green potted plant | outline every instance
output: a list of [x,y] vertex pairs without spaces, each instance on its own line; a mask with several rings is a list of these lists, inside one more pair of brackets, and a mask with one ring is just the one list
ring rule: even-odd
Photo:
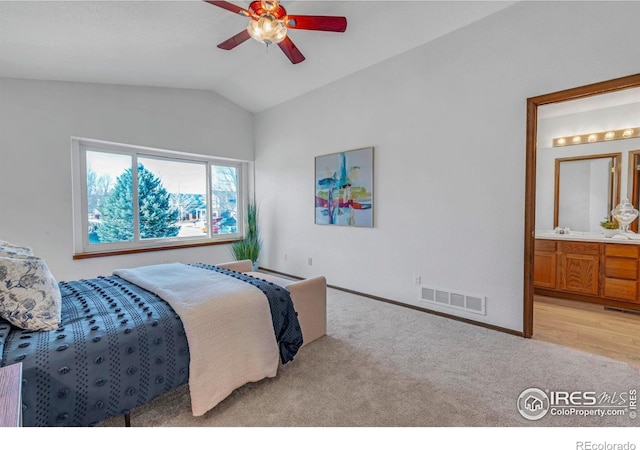
[[231,252],[233,257],[237,260],[241,260],[250,259],[253,264],[254,272],[258,267],[258,260],[262,246],[262,242],[260,235],[258,223],[258,210],[257,205],[252,201],[247,202],[247,227],[244,239],[231,244]]
[[613,219],[605,218],[607,219],[601,222],[600,223],[601,228],[602,226],[604,236],[607,237],[611,237],[618,233],[619,229],[619,224],[615,219],[611,220]]

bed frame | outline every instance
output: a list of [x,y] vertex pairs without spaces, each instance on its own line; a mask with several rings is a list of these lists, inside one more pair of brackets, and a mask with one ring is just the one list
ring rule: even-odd
[[326,279],[322,276],[301,280],[292,280],[277,276],[253,271],[251,260],[240,260],[216,265],[219,267],[247,274],[285,287],[289,292],[301,326],[304,342],[303,346],[308,344],[326,335],[327,326],[326,311]]

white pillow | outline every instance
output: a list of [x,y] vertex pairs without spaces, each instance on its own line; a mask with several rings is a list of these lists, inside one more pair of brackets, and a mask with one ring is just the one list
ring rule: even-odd
[[61,321],[61,296],[58,284],[43,259],[26,255],[16,255],[16,257],[0,257],[0,316],[15,326],[29,331],[44,331],[57,329]]

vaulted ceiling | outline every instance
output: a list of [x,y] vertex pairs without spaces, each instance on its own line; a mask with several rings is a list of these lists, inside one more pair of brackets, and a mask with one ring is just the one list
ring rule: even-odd
[[[345,33],[290,30],[289,35],[307,59],[293,66],[279,49],[250,40],[230,51],[218,49],[216,45],[241,31],[248,24],[248,19],[199,0],[177,1],[0,1],[0,77],[212,90],[251,112],[259,112],[430,41],[496,12],[516,2],[506,1],[282,1],[289,14],[346,16],[349,26]],[[231,2],[247,9],[249,1]]]

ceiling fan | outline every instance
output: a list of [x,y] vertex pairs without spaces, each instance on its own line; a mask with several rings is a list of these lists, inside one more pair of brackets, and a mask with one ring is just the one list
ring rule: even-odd
[[218,45],[217,47],[226,50],[230,50],[252,37],[256,40],[267,45],[277,44],[292,63],[297,64],[306,59],[287,35],[287,29],[293,29],[338,32],[344,32],[347,27],[347,21],[345,17],[331,16],[290,15],[289,16],[278,0],[270,0],[252,1],[248,9],[240,7],[226,1],[213,1],[205,0],[206,2],[235,13],[250,19],[248,27],[239,33]]

